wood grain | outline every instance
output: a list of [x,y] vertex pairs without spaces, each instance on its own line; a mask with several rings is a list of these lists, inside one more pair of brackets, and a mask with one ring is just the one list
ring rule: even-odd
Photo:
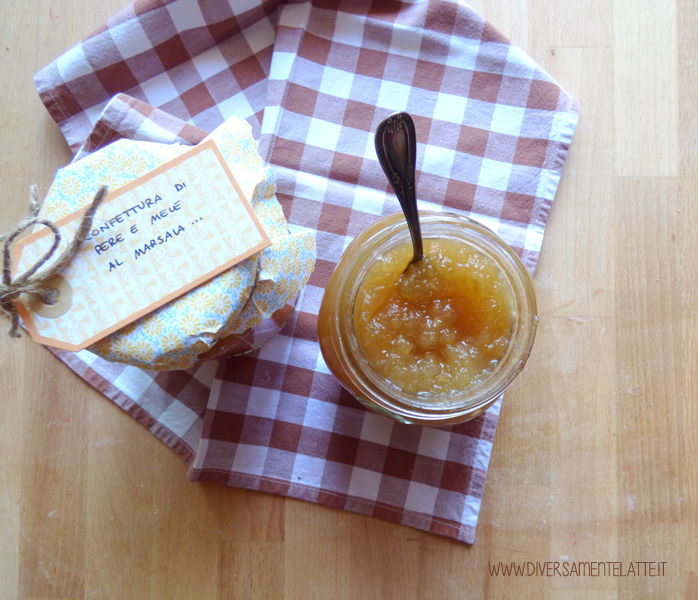
[[[465,598],[558,600],[698,597],[698,255],[695,242],[698,229],[698,15],[694,0],[500,0],[474,0],[473,7],[544,66],[581,104],[581,118],[550,219],[536,276],[541,324],[528,368],[508,392],[497,433],[474,547],[403,527],[307,503],[243,490],[187,483],[185,466],[170,450],[31,340],[0,340],[0,600],[230,598],[378,599]],[[30,182],[46,190],[57,168],[69,162],[71,154],[33,89],[32,74],[128,4],[128,0],[5,1],[0,15],[0,109],[5,118],[0,143],[4,191],[0,197],[0,230],[5,230],[25,213]],[[493,565],[561,561],[624,561],[665,561],[664,577],[522,576],[492,574]]]
[[615,160],[616,174],[620,176],[664,176],[673,177],[678,174],[678,66],[677,5],[673,0],[658,2],[638,2],[634,0],[613,0],[614,52],[614,82]]

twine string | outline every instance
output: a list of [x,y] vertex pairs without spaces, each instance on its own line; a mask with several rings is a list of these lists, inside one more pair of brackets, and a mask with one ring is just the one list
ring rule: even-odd
[[[11,319],[10,337],[19,337],[19,314],[14,302],[24,293],[31,298],[37,298],[46,304],[53,304],[58,300],[55,288],[47,287],[47,283],[66,266],[77,252],[89,234],[94,215],[108,193],[108,186],[101,186],[85,212],[75,235],[67,247],[53,264],[39,273],[39,269],[49,261],[60,245],[61,235],[58,229],[52,221],[38,216],[43,202],[39,197],[38,187],[33,184],[30,188],[30,211],[28,216],[23,219],[10,231],[0,236],[0,242],[3,246],[2,284],[0,282],[0,307]],[[53,235],[53,242],[49,250],[27,271],[13,280],[12,275],[12,245],[21,234],[34,226],[47,227]]]

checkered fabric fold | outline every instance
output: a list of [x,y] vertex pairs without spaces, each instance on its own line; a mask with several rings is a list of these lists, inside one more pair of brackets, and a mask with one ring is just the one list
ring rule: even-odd
[[445,1],[381,2],[319,0],[288,3],[253,0],[139,0],[35,76],[37,90],[78,158],[120,137],[193,144],[231,115],[247,119],[260,139],[260,154],[275,168],[279,198],[292,230],[315,229],[319,252],[316,269],[284,330],[257,352],[183,372],[157,374],[106,362],[87,353],[57,353],[70,367],[149,428],[187,462],[191,481],[209,481],[281,494],[373,516],[472,543],[501,401],[472,422],[441,429],[404,425],[367,411],[337,384],[324,363],[317,342],[317,314],[326,284],[348,242],[377,217],[400,210],[374,154],[373,135],[378,122],[397,109],[412,113],[418,132],[418,193],[421,208],[466,213],[494,230],[517,251],[532,272],[537,261],[548,216],[579,115],[576,102],[537,64],[465,4]]

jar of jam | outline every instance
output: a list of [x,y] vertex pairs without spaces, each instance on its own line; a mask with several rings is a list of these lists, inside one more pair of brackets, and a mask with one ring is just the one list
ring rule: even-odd
[[492,405],[523,368],[531,350],[537,326],[536,303],[533,280],[516,253],[491,231],[470,218],[454,214],[420,211],[425,257],[411,265],[412,251],[409,230],[402,214],[383,216],[366,229],[348,246],[327,286],[318,317],[319,342],[326,365],[344,387],[368,408],[402,422],[444,426],[472,419]]

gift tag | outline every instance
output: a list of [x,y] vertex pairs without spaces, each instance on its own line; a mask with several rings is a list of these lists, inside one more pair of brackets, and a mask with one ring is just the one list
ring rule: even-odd
[[[270,245],[270,240],[213,140],[209,140],[109,194],[95,215],[89,238],[51,286],[55,288],[56,300],[54,304],[16,302],[18,310],[33,339],[40,343],[72,351],[80,350],[174,299]],[[51,246],[54,237],[46,227],[17,243],[14,253],[16,273],[20,274],[28,270]],[[63,240],[53,261],[74,237],[85,208],[56,221]]]

